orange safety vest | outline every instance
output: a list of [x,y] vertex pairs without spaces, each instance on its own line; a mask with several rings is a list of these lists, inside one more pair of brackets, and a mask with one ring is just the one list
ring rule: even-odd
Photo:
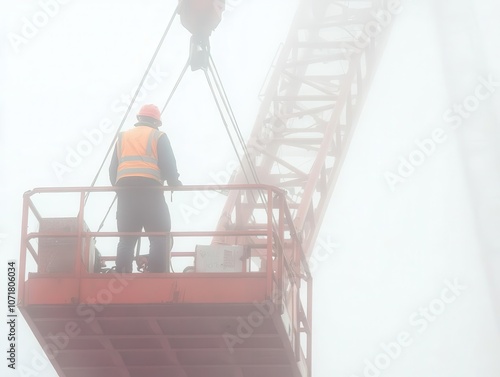
[[144,177],[156,180],[161,183],[163,182],[158,164],[158,154],[157,147],[159,139],[164,133],[148,126],[136,126],[135,128],[125,132],[120,133],[117,143],[117,158],[118,156],[117,183],[121,178],[128,177]]

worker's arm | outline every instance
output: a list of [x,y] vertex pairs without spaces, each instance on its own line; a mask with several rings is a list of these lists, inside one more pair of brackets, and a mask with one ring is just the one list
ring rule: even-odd
[[116,144],[112,155],[112,159],[109,168],[109,175],[110,181],[113,186],[116,184],[117,173],[118,165],[118,160],[117,155]]
[[166,134],[163,134],[158,141],[158,165],[161,171],[162,179],[166,180],[169,186],[181,186],[182,184],[179,180],[179,174],[177,170],[176,160],[169,140]]

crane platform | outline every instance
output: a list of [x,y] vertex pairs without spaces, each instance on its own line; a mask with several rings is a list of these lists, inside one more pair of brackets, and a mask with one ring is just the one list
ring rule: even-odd
[[[231,185],[212,187],[183,186],[180,191],[211,190],[237,190],[242,196],[242,204],[233,216],[237,219],[246,208],[245,201],[250,190],[255,190],[263,200],[262,213],[266,214],[264,222],[255,221],[251,229],[235,228],[227,231],[173,232],[165,236],[190,239],[198,236],[227,237],[238,239],[238,246],[245,248],[247,261],[236,266],[242,271],[220,272],[200,272],[199,254],[172,250],[170,258],[192,256],[198,270],[175,273],[137,273],[119,274],[111,270],[105,273],[97,271],[94,240],[99,237],[115,238],[126,234],[111,232],[91,232],[86,225],[85,217],[90,210],[84,206],[84,193],[108,191],[112,188],[36,189],[25,194],[20,268],[19,309],[60,377],[212,377],[310,377],[310,352],[311,278],[294,232],[282,191],[269,186],[249,187]],[[75,218],[46,218],[37,209],[31,197],[48,194],[72,193],[80,196],[80,207]],[[263,261],[260,268],[254,271],[249,262],[253,257]],[[28,232],[37,226],[30,223],[39,223],[37,231]],[[306,305],[302,305],[304,294],[308,297]],[[160,235],[156,233],[141,233],[145,235]]]
[[[101,192],[113,192],[112,188],[35,189],[24,196],[18,306],[60,377],[140,376],[225,377],[311,377],[311,356],[312,278],[307,265],[325,213],[395,16],[400,13],[399,4],[386,0],[368,0],[349,2],[337,0],[301,0],[288,36],[268,75],[260,109],[247,146],[250,151],[247,163],[256,174],[250,181],[242,168],[230,181],[264,183],[270,185],[186,186],[175,191],[226,191],[228,196],[215,230],[156,233],[142,233],[142,236],[161,236],[191,240],[210,237],[213,244],[245,249],[241,271],[200,271],[196,249],[172,250],[171,257],[189,257],[195,260],[195,273],[149,274],[145,273],[123,274],[103,273],[95,268],[94,239],[136,235],[113,232],[92,232],[86,226],[86,194]],[[79,194],[79,205],[70,218],[43,217],[32,200],[34,196],[49,194],[64,195]],[[219,1],[221,8],[208,14],[208,30],[217,26],[224,2]],[[188,29],[197,15],[185,7],[184,24]],[[258,270],[251,269],[254,259],[259,259]],[[209,1],[191,1],[191,5],[213,3]],[[65,202],[61,200],[53,208],[63,208]],[[288,194],[274,186],[286,188]]]

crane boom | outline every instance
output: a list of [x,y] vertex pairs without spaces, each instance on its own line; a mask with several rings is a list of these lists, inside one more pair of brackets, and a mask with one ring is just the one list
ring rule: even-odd
[[[276,186],[286,190],[288,205],[292,212],[296,229],[302,241],[302,248],[308,258],[311,254],[321,223],[338,177],[381,53],[386,41],[394,12],[394,2],[383,0],[355,1],[321,0],[303,0],[300,4],[286,42],[283,47],[267,85],[264,97],[247,146],[260,183]],[[230,215],[234,210],[239,193],[234,192],[229,196],[217,229],[232,228]],[[244,183],[245,177],[241,170],[234,178],[234,183]],[[239,221],[251,223],[253,210],[248,210],[248,216]],[[263,205],[256,200],[252,203],[256,208]]]

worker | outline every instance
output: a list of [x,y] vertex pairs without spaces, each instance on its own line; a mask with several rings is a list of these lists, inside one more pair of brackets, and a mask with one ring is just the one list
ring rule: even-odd
[[[169,186],[180,186],[179,175],[173,151],[169,140],[166,134],[158,130],[162,124],[160,111],[157,106],[149,104],[143,106],[137,114],[137,122],[134,128],[119,134],[109,169],[110,180],[112,185],[121,188],[117,193],[117,224],[118,232],[141,232],[143,228],[148,232],[170,232],[171,228],[170,214],[164,196],[164,191],[153,187],[161,187],[166,179]],[[170,244],[165,237],[149,237],[150,247],[148,266],[148,272],[169,272],[170,258]],[[117,249],[116,270],[120,273],[131,273],[134,256],[134,250],[138,237],[134,236],[122,236],[119,241]]]

